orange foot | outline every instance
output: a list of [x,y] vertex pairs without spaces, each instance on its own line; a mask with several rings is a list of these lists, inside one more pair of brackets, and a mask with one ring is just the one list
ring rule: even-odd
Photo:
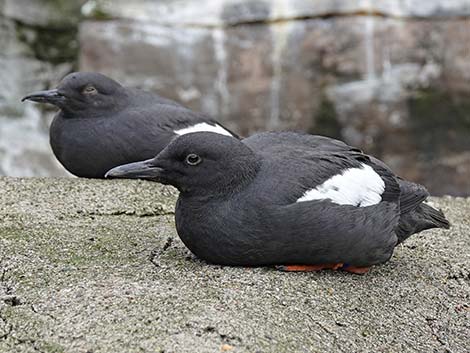
[[349,266],[342,268],[342,270],[353,273],[358,274],[363,274],[367,273],[370,269],[370,267],[362,267]]
[[364,274],[369,271],[370,267],[358,267],[346,265],[342,263],[338,263],[334,264],[330,264],[308,265],[286,265],[276,266],[276,269],[283,271],[290,272],[306,272],[319,271],[325,269],[329,269],[336,270],[340,269],[349,272],[357,274]]
[[342,263],[339,263],[335,264],[331,264],[309,265],[283,265],[275,267],[279,270],[289,272],[306,272],[319,271],[325,269],[331,269],[336,270],[342,267],[343,265]]

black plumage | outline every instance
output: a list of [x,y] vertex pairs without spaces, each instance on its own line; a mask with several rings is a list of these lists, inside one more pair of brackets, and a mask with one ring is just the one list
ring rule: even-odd
[[22,99],[52,104],[60,108],[50,127],[50,143],[55,156],[68,171],[79,177],[102,178],[108,170],[118,165],[147,159],[156,155],[177,135],[175,131],[202,124],[196,131],[211,128],[230,135],[235,135],[206,115],[192,111],[173,101],[145,91],[124,87],[110,78],[98,73],[78,72],[67,75],[60,83],[56,89],[33,93]]
[[118,167],[108,172],[106,176],[150,179],[177,187],[180,193],[176,209],[176,224],[178,233],[188,248],[198,256],[212,263],[249,266],[270,265],[308,265],[337,264],[362,268],[385,262],[390,258],[396,245],[412,234],[425,229],[437,227],[448,228],[449,224],[441,212],[423,203],[428,195],[424,187],[395,176],[384,163],[342,142],[319,136],[291,133],[268,133],[258,134],[241,141],[225,136],[202,132],[182,136],[174,140],[154,159]]

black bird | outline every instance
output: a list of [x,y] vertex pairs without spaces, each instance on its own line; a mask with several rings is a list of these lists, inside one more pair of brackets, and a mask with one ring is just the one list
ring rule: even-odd
[[55,156],[68,171],[79,177],[103,178],[107,170],[119,165],[155,157],[175,136],[196,131],[211,131],[231,136],[236,135],[206,115],[192,111],[173,101],[145,91],[124,87],[110,78],[98,73],[78,72],[67,75],[60,83],[56,89],[33,93],[21,99],[52,104],[60,108],[50,127],[50,143]]
[[107,173],[107,177],[119,177],[148,179],[177,187],[180,193],[176,208],[176,223],[178,234],[189,249],[200,258],[216,264],[248,266],[279,265],[285,270],[317,270],[325,268],[341,269],[356,273],[366,273],[370,266],[386,262],[391,257],[395,247],[411,235],[429,228],[448,228],[449,224],[442,212],[424,203],[429,194],[424,187],[395,176],[384,163],[341,142],[324,137],[292,133],[262,133],[242,140],[206,132],[200,132],[179,137],[173,141],[155,158],[114,168]]

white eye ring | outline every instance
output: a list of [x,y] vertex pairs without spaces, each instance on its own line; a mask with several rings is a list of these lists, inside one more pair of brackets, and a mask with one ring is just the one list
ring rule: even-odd
[[189,165],[194,166],[199,164],[202,162],[202,158],[198,155],[193,153],[186,155],[185,162]]
[[92,94],[97,93],[97,89],[95,87],[91,86],[86,86],[83,91],[84,94]]

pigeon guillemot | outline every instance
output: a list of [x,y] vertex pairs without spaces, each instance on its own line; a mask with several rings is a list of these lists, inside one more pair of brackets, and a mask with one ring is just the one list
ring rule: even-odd
[[114,168],[107,173],[107,177],[117,177],[149,179],[178,187],[180,194],[176,208],[176,223],[178,234],[187,247],[200,258],[216,264],[247,266],[278,265],[285,270],[316,270],[326,268],[341,269],[356,273],[365,273],[373,265],[386,262],[392,255],[394,248],[412,234],[434,227],[448,228],[449,224],[442,212],[424,203],[429,194],[424,187],[395,176],[384,163],[341,142],[324,137],[292,133],[261,133],[242,140],[206,132],[200,132],[179,137],[173,141],[155,158]]
[[78,72],[67,75],[60,83],[56,89],[33,93],[22,99],[52,104],[60,108],[50,127],[50,143],[55,156],[67,170],[76,176],[94,178],[102,178],[107,171],[116,166],[155,157],[175,136],[198,131],[210,131],[231,136],[236,135],[204,114],[192,111],[173,101],[145,91],[124,87],[110,78],[98,73]]

